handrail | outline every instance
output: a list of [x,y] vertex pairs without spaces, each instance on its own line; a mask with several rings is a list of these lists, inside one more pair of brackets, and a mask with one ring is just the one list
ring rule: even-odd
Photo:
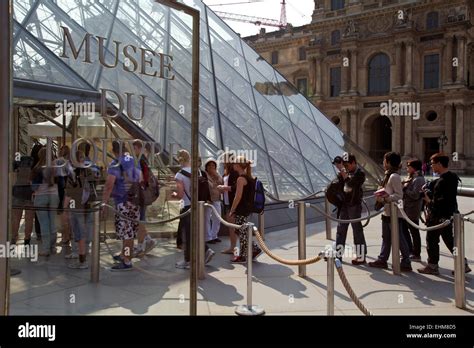
[[377,216],[383,212],[383,210],[378,211],[372,215],[367,215],[367,216],[355,219],[349,219],[347,220],[339,219],[327,214],[322,210],[315,205],[311,204],[309,204],[310,207],[315,210],[332,220],[337,222],[344,223],[351,223],[360,222],[374,217]]
[[239,225],[227,222],[226,220],[221,217],[221,215],[214,206],[208,203],[204,203],[204,206],[210,208],[214,211],[215,215],[216,216],[217,216],[221,223],[230,228],[238,229],[242,228],[243,225]]
[[[323,193],[325,192],[321,190],[304,197],[293,199],[290,201],[296,202],[313,198],[322,198],[325,196],[316,197],[319,193]],[[291,200],[282,200],[272,195],[268,190],[264,189],[265,194],[271,199],[279,203],[289,203],[287,202]]]

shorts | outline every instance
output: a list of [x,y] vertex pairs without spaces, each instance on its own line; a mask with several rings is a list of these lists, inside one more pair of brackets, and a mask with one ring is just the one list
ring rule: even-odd
[[75,212],[74,209],[70,215],[71,225],[74,236],[74,242],[78,242],[81,240],[85,240],[87,244],[92,240],[93,228],[93,213],[91,212],[84,213],[80,212]]
[[[140,207],[133,204],[129,202],[121,203],[116,205],[116,209],[120,214],[125,216],[129,218],[129,219],[124,218],[118,214],[115,214],[115,227],[117,239],[121,240],[125,240],[134,239],[137,234],[139,222],[138,221],[140,217]],[[135,222],[129,220],[130,219],[137,221]]]

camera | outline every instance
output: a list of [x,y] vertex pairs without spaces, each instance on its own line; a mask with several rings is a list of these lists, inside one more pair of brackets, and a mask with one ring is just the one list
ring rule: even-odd
[[431,200],[433,197],[433,190],[435,181],[427,181],[423,186],[420,193],[421,197],[424,197],[425,193]]

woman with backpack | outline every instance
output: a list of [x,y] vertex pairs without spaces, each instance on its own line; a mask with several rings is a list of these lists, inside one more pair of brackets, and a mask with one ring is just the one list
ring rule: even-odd
[[109,166],[103,194],[103,203],[108,203],[111,196],[114,200],[115,208],[119,214],[115,214],[115,226],[117,238],[122,240],[123,245],[121,254],[113,256],[115,262],[119,262],[110,269],[113,271],[125,271],[133,269],[132,262],[131,262],[134,243],[134,239],[137,235],[140,215],[140,210],[138,196],[139,196],[138,187],[142,177],[141,171],[135,166],[133,158],[130,154],[126,152],[126,146],[117,141],[113,141],[112,149],[115,159]]
[[[234,170],[238,173],[239,176],[237,180],[235,195],[230,212],[230,216],[235,216],[235,223],[242,226],[238,231],[240,242],[240,246],[239,255],[237,255],[230,261],[233,263],[245,263],[247,260],[247,253],[248,233],[246,224],[249,216],[253,212],[253,207],[255,191],[255,180],[252,176],[251,169],[251,163],[243,156],[238,156],[233,165]],[[252,258],[254,259],[260,255],[262,251],[254,241],[253,244],[253,253]]]

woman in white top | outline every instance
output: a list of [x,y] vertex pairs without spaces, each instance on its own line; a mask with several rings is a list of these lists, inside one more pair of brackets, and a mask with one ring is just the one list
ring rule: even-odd
[[[376,198],[377,202],[384,204],[384,211],[382,215],[382,245],[380,254],[377,260],[369,263],[369,266],[379,268],[388,268],[387,261],[390,255],[391,249],[391,235],[390,208],[391,202],[397,202],[403,198],[403,192],[401,178],[399,174],[401,159],[400,154],[393,152],[389,152],[384,155],[384,162],[385,176],[382,185],[384,193]],[[412,271],[409,247],[403,233],[403,226],[405,221],[397,210],[398,218],[400,246],[400,251],[402,255],[401,265],[401,271]]]

